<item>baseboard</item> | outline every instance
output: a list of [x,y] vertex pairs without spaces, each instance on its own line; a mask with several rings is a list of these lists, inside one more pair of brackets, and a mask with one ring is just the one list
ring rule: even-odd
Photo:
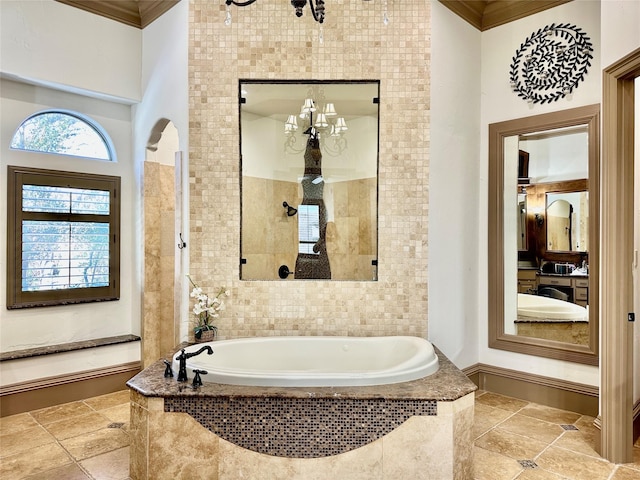
[[128,380],[141,371],[141,362],[130,362],[124,364],[103,368],[29,381],[2,387],[0,387],[0,417],[7,416],[89,398],[125,389]]
[[536,403],[596,417],[599,409],[598,401],[599,391],[598,387],[522,372],[484,364],[477,364],[462,370],[481,390],[505,395]]

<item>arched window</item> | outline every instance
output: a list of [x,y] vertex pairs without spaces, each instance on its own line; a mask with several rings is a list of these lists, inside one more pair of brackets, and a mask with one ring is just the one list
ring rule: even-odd
[[58,110],[51,110],[34,114],[22,122],[13,137],[10,145],[11,149],[73,156],[112,161],[116,161],[111,142],[106,133],[94,122],[79,114],[71,112]]

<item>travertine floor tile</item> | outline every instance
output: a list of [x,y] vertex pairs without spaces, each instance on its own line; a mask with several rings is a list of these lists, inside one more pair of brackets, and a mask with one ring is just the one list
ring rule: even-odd
[[89,480],[90,478],[77,464],[73,463],[60,467],[59,467],[26,477],[24,480]]
[[3,458],[0,464],[0,478],[13,480],[19,479],[64,465],[71,464],[72,460],[62,447],[56,443],[49,443],[33,449],[20,452]]
[[638,480],[640,477],[640,475],[637,470],[632,469],[625,466],[619,466],[614,475],[610,480]]
[[28,413],[23,413],[5,417],[0,417],[0,436],[8,433],[12,433],[29,428],[33,427],[37,425],[37,423],[33,417]]
[[128,405],[129,403],[130,395],[129,390],[123,390],[121,391],[112,393],[96,397],[91,398],[84,401],[87,405],[96,410],[102,410],[125,404]]
[[492,393],[486,393],[476,398],[476,404],[481,404],[502,409],[508,411],[515,412],[527,406],[529,403],[525,401]]
[[522,415],[518,413],[512,416],[500,424],[500,428],[518,434],[550,444],[560,436],[564,431],[559,425],[540,420]]
[[89,472],[93,479],[98,480],[123,480],[129,478],[129,462],[130,456],[129,447],[125,447],[100,455],[88,459],[81,462],[81,466]]
[[1,447],[0,453],[0,457],[6,457],[20,452],[29,451],[37,448],[43,445],[55,442],[55,438],[51,435],[41,426],[37,426],[11,433],[3,434],[0,438],[0,443]]
[[480,404],[476,404],[474,410],[474,423],[473,438],[477,438],[489,430],[505,420],[514,413],[502,409]]
[[537,404],[529,404],[520,411],[520,414],[553,423],[560,424],[572,424],[580,419],[581,415],[576,413]]
[[554,446],[564,448],[579,453],[599,458],[601,458],[599,454],[595,450],[595,438],[590,434],[586,435],[578,431],[567,431],[553,443]]
[[521,465],[515,460],[494,452],[477,447],[474,447],[474,480],[513,480],[522,469]]
[[127,404],[120,405],[99,411],[101,415],[103,415],[113,422],[119,422],[129,424],[130,420],[130,406],[127,402]]
[[535,460],[538,465],[545,469],[566,477],[577,480],[608,480],[615,467],[616,466],[603,460],[567,450],[551,446],[546,450]]
[[542,442],[510,432],[499,428],[495,428],[476,440],[475,445],[482,448],[501,454],[516,460],[522,460],[533,459],[545,449],[549,444]]
[[82,402],[74,402],[42,409],[31,412],[31,414],[36,421],[43,425],[70,419],[85,414],[94,413],[94,411]]
[[107,428],[86,434],[77,436],[60,442],[63,447],[77,460],[82,460],[118,449],[129,445],[129,436],[122,429],[116,428]]
[[566,480],[566,478],[547,471],[543,469],[538,467],[539,468],[528,468],[523,471],[517,478],[517,480]]
[[574,424],[581,432],[586,433],[590,432],[595,434],[595,432],[599,434],[600,430],[594,425],[595,418],[590,416],[582,415]]
[[97,412],[95,412],[88,414],[74,417],[72,421],[64,420],[48,424],[45,427],[57,440],[63,440],[83,434],[102,429],[107,427],[111,422],[110,420]]

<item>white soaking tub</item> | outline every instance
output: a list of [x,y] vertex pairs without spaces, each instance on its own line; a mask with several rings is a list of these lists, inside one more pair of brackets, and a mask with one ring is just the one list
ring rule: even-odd
[[518,297],[517,314],[519,319],[529,318],[547,322],[560,321],[565,321],[584,322],[588,321],[588,312],[586,308],[576,304],[552,298],[534,295],[518,293]]
[[[192,378],[194,369],[208,371],[201,375],[202,381],[233,385],[262,386],[320,387],[327,386],[366,386],[399,383],[419,379],[435,373],[439,367],[438,358],[431,343],[419,337],[405,336],[371,337],[287,336],[283,337],[264,337],[224,340],[192,345],[185,348],[186,353],[195,352],[208,345],[215,351],[209,356],[206,351],[197,356],[186,359],[187,375]],[[179,369],[178,353],[173,356],[173,370],[177,373]]]

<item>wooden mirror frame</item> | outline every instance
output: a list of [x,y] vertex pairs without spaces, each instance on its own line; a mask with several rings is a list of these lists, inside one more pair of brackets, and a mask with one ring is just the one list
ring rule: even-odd
[[[489,125],[488,192],[488,313],[489,347],[497,349],[591,365],[598,365],[599,281],[599,231],[600,177],[599,172],[600,140],[600,104],[587,106],[512,120]],[[589,177],[588,181],[589,201],[589,345],[576,345],[550,340],[514,335],[505,333],[504,302],[504,139],[511,136],[567,127],[587,124],[589,140]]]

